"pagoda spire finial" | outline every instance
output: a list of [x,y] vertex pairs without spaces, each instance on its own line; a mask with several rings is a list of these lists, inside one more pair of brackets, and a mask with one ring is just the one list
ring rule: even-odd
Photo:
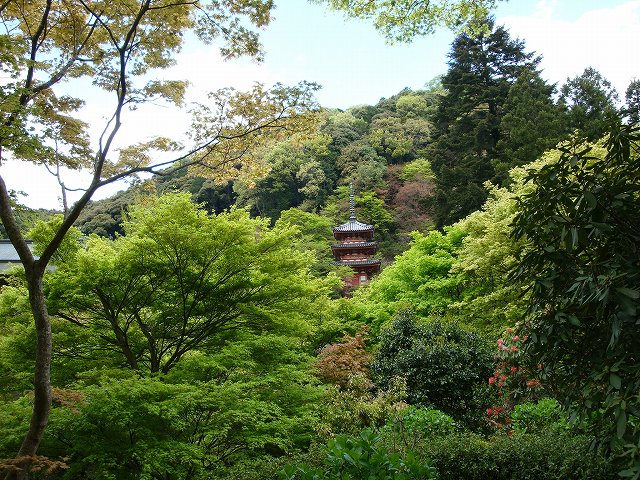
[[353,189],[353,183],[350,183],[349,188],[349,200],[350,216],[350,220],[356,220],[355,209],[355,203]]

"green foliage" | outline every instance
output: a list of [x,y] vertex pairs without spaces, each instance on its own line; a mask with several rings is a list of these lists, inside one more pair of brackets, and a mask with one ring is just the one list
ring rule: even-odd
[[481,0],[470,2],[465,0],[428,2],[417,4],[406,0],[400,1],[385,0],[380,2],[336,0],[314,0],[320,3],[328,3],[334,9],[344,11],[345,15],[357,18],[372,19],[376,28],[381,31],[389,42],[406,42],[419,35],[432,34],[440,25],[456,30],[465,28],[469,30],[478,29],[476,22],[485,17],[496,4],[496,0]]
[[393,218],[386,207],[384,200],[379,198],[374,192],[363,192],[355,197],[355,202],[358,209],[359,217],[364,221],[374,226],[378,235],[383,236],[393,232],[395,226]]
[[84,390],[85,399],[72,411],[59,412],[53,419],[51,427],[53,436],[65,444],[65,453],[70,456],[70,469],[64,478],[143,478],[147,475],[166,478],[208,478],[207,465],[219,465],[223,462],[231,463],[238,458],[256,452],[288,449],[301,432],[309,428],[303,424],[311,419],[300,410],[300,398],[270,395],[269,390],[287,383],[269,375],[262,379],[256,378],[246,381],[226,381],[221,383],[171,384],[154,379],[134,379],[100,384]]
[[371,366],[372,375],[378,386],[385,389],[398,377],[405,378],[407,400],[408,404],[438,409],[471,426],[477,427],[480,423],[479,414],[483,402],[481,391],[485,386],[492,367],[491,353],[485,341],[477,334],[466,331],[455,325],[436,320],[418,323],[412,315],[405,313],[400,315],[390,326],[381,332],[379,346]]
[[293,207],[300,207],[305,210],[315,211],[320,207],[335,185],[335,159],[330,150],[330,136],[317,134],[311,138],[306,139],[294,138],[266,147],[253,155],[260,157],[260,162],[268,172],[257,181],[253,178],[246,178],[235,182],[233,188],[238,195],[236,205],[250,207],[253,214],[268,217],[275,221],[283,211]]
[[567,109],[567,121],[571,130],[577,129],[590,141],[595,141],[606,135],[608,124],[618,118],[616,104],[618,100],[618,93],[608,80],[592,67],[587,67],[581,75],[568,79],[561,89],[560,105]]
[[26,287],[6,285],[0,291],[0,398],[8,397],[13,394],[20,393],[31,388],[32,379],[35,332]]
[[524,70],[510,88],[504,103],[504,113],[500,121],[500,139],[497,144],[498,158],[494,159],[494,167],[497,181],[501,184],[508,183],[507,173],[512,167],[524,165],[534,161],[545,151],[555,146],[561,139],[566,129],[566,120],[559,108],[553,103],[552,96],[554,92],[554,87],[547,84],[535,70],[528,71]]
[[456,425],[454,421],[450,416],[439,410],[430,409],[411,406],[406,406],[405,408],[399,409],[393,417],[379,430],[385,440],[386,444],[399,445],[406,449],[412,450],[416,450],[416,446],[426,439],[436,436],[452,435],[456,429]]
[[213,217],[191,203],[188,194],[174,194],[151,200],[132,209],[124,228],[127,235],[112,240],[91,238],[85,251],[80,251],[71,262],[60,265],[48,278],[49,308],[57,315],[92,333],[88,338],[76,337],[75,347],[87,355],[105,349],[117,352],[130,368],[143,371],[167,373],[187,353],[193,350],[215,348],[224,333],[232,330],[310,332],[312,321],[338,280],[334,278],[324,280],[312,278],[308,269],[312,262],[310,256],[292,247],[297,229],[284,225],[270,229],[264,219],[250,219],[246,211],[235,210]]
[[430,163],[427,159],[419,158],[403,166],[402,170],[399,176],[403,181],[412,180],[419,176],[426,178],[433,178],[434,176]]
[[329,437],[341,433],[355,434],[364,428],[378,430],[398,415],[398,411],[407,407],[403,400],[405,393],[404,383],[399,379],[385,391],[379,390],[374,393],[366,390],[367,385],[371,385],[369,378],[359,376],[353,378],[349,389],[341,389],[334,387],[327,389],[321,401],[320,413],[322,418],[317,427],[318,432],[324,437]]
[[531,247],[519,263],[515,276],[532,284],[530,316],[520,329],[530,337],[527,350],[533,362],[543,364],[542,382],[555,396],[585,415],[598,412],[597,431],[601,439],[608,440],[614,450],[624,452],[632,476],[640,475],[637,420],[639,415],[640,365],[635,352],[640,341],[640,329],[637,321],[640,298],[640,271],[638,264],[640,237],[640,178],[639,133],[636,127],[614,125],[605,144],[594,147],[576,140],[560,146],[560,159],[530,173],[528,179],[536,188],[520,200],[521,211],[514,221],[516,238],[527,237]]
[[[149,475],[172,479],[191,478],[210,478],[210,471],[224,469],[226,465],[270,454],[280,455],[287,451],[308,446],[317,417],[315,404],[322,397],[309,368],[310,358],[301,348],[299,338],[277,335],[242,334],[231,337],[213,353],[193,352],[183,358],[167,376],[147,378],[124,372],[91,371],[78,375],[83,380],[71,390],[54,389],[54,408],[49,430],[42,446],[42,453],[53,458],[65,456],[69,466],[64,479],[119,478],[145,478]],[[28,395],[14,402],[6,401],[0,409],[0,458],[11,455],[18,446],[28,423],[30,400]]]
[[391,452],[382,444],[381,439],[371,430],[365,429],[357,436],[340,435],[329,441],[323,467],[315,468],[306,466],[298,467],[286,465],[280,473],[280,478],[284,480],[354,480],[366,478],[373,480],[392,480],[427,479],[436,478],[436,470],[426,462],[419,461],[411,451],[403,456]]
[[404,429],[410,432],[419,432],[425,436],[453,434],[455,428],[455,424],[453,419],[448,415],[439,410],[419,408],[410,406],[404,411],[401,419],[404,425]]
[[[57,212],[53,210],[39,209],[32,209],[20,203],[20,197],[26,195],[24,192],[17,192],[13,190],[8,191],[10,205],[13,210],[18,227],[23,234],[25,234],[39,221],[46,221]],[[8,238],[4,224],[0,222],[0,238]]]
[[559,432],[572,430],[576,426],[569,423],[566,417],[566,412],[562,410],[561,406],[556,399],[548,398],[543,398],[535,402],[529,402],[520,404],[515,406],[511,416],[513,429],[518,433],[534,433],[541,434],[546,431]]
[[367,313],[371,318],[371,323],[375,333],[388,323],[395,312],[405,309],[412,309],[420,316],[445,313],[449,304],[460,298],[460,290],[461,280],[450,273],[455,261],[454,251],[460,246],[464,235],[461,229],[453,227],[444,234],[434,231],[426,235],[415,233],[410,248],[395,259],[395,263],[386,268],[368,287],[357,291],[353,299],[367,306]]
[[502,435],[486,439],[478,435],[467,434],[433,437],[424,443],[421,454],[429,457],[437,470],[439,480],[485,480],[489,478],[499,480],[554,480],[568,478],[579,480],[612,480],[618,478],[610,464],[599,454],[590,450],[591,438],[583,436],[549,432],[537,435],[527,434]]
[[640,124],[640,80],[634,79],[629,85],[625,93],[625,97],[626,103],[624,113],[628,118],[630,124],[635,125]]
[[296,227],[300,230],[295,241],[296,248],[302,251],[311,251],[315,255],[316,261],[310,266],[313,273],[317,275],[326,275],[331,269],[331,263],[334,259],[329,246],[333,239],[332,229],[333,223],[325,217],[295,208],[287,210],[283,211],[276,223],[276,228],[285,226],[286,225]]
[[[34,241],[34,254],[40,255],[52,239],[64,221],[63,214],[57,214],[48,220],[37,222],[33,228],[28,232],[28,236]],[[72,261],[75,256],[81,248],[80,241],[82,234],[78,229],[72,227],[66,234],[62,242],[56,251],[52,258],[52,263],[56,264],[61,262]]]
[[524,169],[515,169],[510,172],[512,180],[509,189],[489,186],[489,197],[481,210],[472,213],[456,225],[466,234],[460,246],[456,251],[457,262],[451,268],[452,273],[462,278],[464,289],[462,298],[451,305],[457,317],[463,319],[468,324],[496,338],[506,327],[522,316],[526,308],[526,288],[521,284],[507,279],[509,273],[515,266],[518,258],[524,250],[526,242],[514,240],[511,235],[513,219],[517,213],[517,197],[527,190],[522,179]]
[[439,227],[449,225],[481,207],[487,196],[483,183],[496,177],[493,162],[499,158],[498,143],[502,136],[500,125],[510,88],[519,76],[533,72],[540,59],[535,59],[531,53],[525,53],[523,41],[512,40],[504,27],[495,27],[491,18],[485,24],[490,33],[474,35],[461,34],[454,41],[450,55],[449,70],[441,81],[448,93],[443,97],[434,121],[436,128],[435,139],[429,155],[436,177],[436,220]]

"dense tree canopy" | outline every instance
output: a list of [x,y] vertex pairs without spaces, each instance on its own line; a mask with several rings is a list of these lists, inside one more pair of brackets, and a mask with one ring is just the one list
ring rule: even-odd
[[[112,240],[94,238],[73,258],[58,264],[58,269],[47,278],[50,311],[91,332],[86,342],[76,341],[75,349],[88,356],[93,351],[112,349],[122,356],[130,368],[143,371],[168,373],[187,352],[205,349],[220,342],[221,335],[234,329],[247,328],[259,331],[308,329],[305,319],[328,292],[328,286],[310,276],[308,268],[313,262],[307,255],[291,248],[296,230],[285,224],[270,230],[264,220],[250,219],[245,211],[237,210],[211,217],[194,206],[186,194],[174,194],[151,200],[131,210],[125,226],[125,236]],[[278,325],[286,317],[286,326]]]
[[640,340],[637,317],[640,294],[640,272],[638,268],[640,177],[639,136],[637,128],[613,126],[606,143],[593,146],[582,142],[579,138],[562,146],[560,158],[528,176],[535,189],[521,199],[514,232],[517,237],[526,237],[531,245],[516,271],[518,277],[532,283],[530,316],[520,329],[532,338],[528,350],[533,362],[543,365],[543,381],[556,396],[583,414],[595,419],[601,435],[626,454],[633,476],[640,472],[637,453],[639,407],[637,394],[640,383],[637,345]]
[[[10,0],[0,5],[0,56],[5,74],[0,93],[0,160],[19,158],[37,163],[57,176],[64,193],[63,166],[92,171],[85,196],[59,214],[25,232],[42,215],[19,204],[20,195],[0,180],[0,218],[24,265],[3,276],[0,291],[0,471],[9,470],[9,478],[101,479],[105,478],[259,480],[278,477],[276,471],[293,456],[320,468],[317,446],[329,442],[327,461],[339,469],[357,458],[359,475],[406,462],[424,467],[434,454],[443,479],[499,472],[501,478],[565,478],[567,470],[582,478],[611,478],[611,464],[626,462],[622,476],[638,476],[637,328],[638,278],[638,132],[631,127],[606,127],[605,119],[620,115],[629,126],[637,123],[637,80],[630,84],[622,110],[608,81],[592,68],[569,82],[558,93],[537,72],[538,58],[485,15],[496,1],[410,2],[319,0],[352,16],[373,19],[390,40],[403,41],[443,24],[457,30],[447,74],[416,90],[406,88],[378,102],[341,111],[315,109],[314,84],[212,93],[206,104],[194,105],[190,141],[159,138],[113,150],[128,109],[149,101],[183,108],[184,82],[163,80],[184,40],[197,36],[221,49],[222,56],[262,57],[256,30],[268,24],[274,3],[268,0],[224,2],[115,1],[21,2]],[[353,270],[332,265],[332,228],[350,218],[349,183],[354,185],[357,219],[374,225],[383,272],[345,298],[338,279]],[[100,138],[91,141],[78,112],[100,89],[114,101]],[[529,384],[583,414],[584,423],[574,425],[552,400],[494,408]],[[90,204],[92,193],[109,182],[142,172],[159,174],[112,198]],[[588,462],[593,455],[557,445],[586,445],[594,439],[607,440],[617,459]],[[594,140],[610,132],[608,139],[591,145],[577,139],[551,150],[574,129]],[[504,468],[511,456],[546,459],[532,467]],[[67,91],[86,97],[62,96],[57,87],[68,80]],[[362,456],[358,442],[369,443],[373,457]],[[95,81],[92,89],[74,88],[74,81]],[[292,480],[305,472],[294,469],[280,474]],[[33,253],[25,246],[25,233],[37,243]],[[356,440],[338,436],[368,428]],[[553,442],[539,431],[562,432]]]
[[[496,176],[495,164],[500,158],[497,144],[503,137],[501,130],[501,121],[505,113],[505,106],[511,87],[521,75],[535,75],[535,68],[539,61],[532,53],[525,52],[523,41],[511,39],[506,29],[501,26],[495,26],[492,19],[487,19],[486,25],[490,32],[473,35],[464,33],[456,37],[449,55],[449,70],[442,80],[442,85],[447,91],[441,102],[435,118],[435,139],[430,158],[436,177],[436,213],[438,226],[448,225],[479,209],[487,196],[483,184]],[[509,158],[507,165],[512,166]]]
[[[129,108],[151,101],[182,106],[186,81],[164,80],[156,73],[173,65],[175,56],[190,31],[206,43],[216,39],[224,58],[246,55],[259,59],[262,54],[255,29],[268,24],[273,3],[269,1],[211,2],[176,2],[160,0],[130,1],[80,1],[58,2],[44,0],[34,2],[7,1],[0,8],[0,21],[4,25],[0,45],[5,75],[0,92],[3,108],[0,124],[0,160],[11,158],[26,160],[47,168],[58,177],[66,210],[65,184],[60,174],[62,165],[76,170],[87,169],[90,178],[80,199],[65,212],[65,219],[38,259],[34,258],[19,227],[9,193],[9,187],[0,177],[0,218],[24,265],[37,334],[34,410],[30,428],[18,455],[27,458],[36,452],[46,425],[51,403],[50,367],[51,355],[51,327],[42,289],[42,278],[46,268],[63,238],[96,191],[102,186],[140,172],[157,172],[169,166],[197,168],[201,174],[222,178],[230,173],[239,174],[238,166],[252,167],[251,157],[240,160],[243,153],[268,137],[285,136],[285,127],[292,128],[290,120],[313,105],[311,93],[318,86],[306,84],[290,89],[279,85],[270,90],[256,84],[249,94],[227,89],[211,95],[208,104],[193,107],[194,122],[190,130],[192,144],[178,154],[180,145],[172,139],[158,137],[120,148],[117,158],[111,149]],[[93,99],[97,91],[105,92],[112,102],[99,116],[105,119],[100,136],[92,146],[88,134],[88,127],[77,115],[78,110]],[[58,88],[63,81],[88,80],[97,88],[70,88],[76,96],[60,95]],[[153,163],[156,152],[169,152],[174,158]]]
[[599,139],[606,133],[607,127],[618,116],[617,109],[618,93],[608,80],[592,67],[587,67],[581,75],[568,79],[561,89],[560,104],[567,108],[568,123],[570,128],[579,130],[588,140],[593,141]]

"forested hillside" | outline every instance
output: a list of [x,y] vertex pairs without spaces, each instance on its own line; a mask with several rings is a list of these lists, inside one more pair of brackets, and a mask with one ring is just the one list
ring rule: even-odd
[[[637,320],[640,301],[640,119],[639,82],[632,82],[622,101],[603,75],[590,67],[561,86],[550,85],[540,76],[538,54],[489,18],[485,30],[459,33],[450,49],[448,71],[419,90],[404,89],[372,105],[356,105],[344,111],[318,108],[300,131],[253,144],[250,175],[239,167],[232,179],[205,178],[193,167],[163,171],[108,199],[88,203],[53,254],[42,287],[51,319],[53,408],[37,455],[16,458],[32,412],[37,330],[25,270],[15,269],[0,292],[0,460],[0,467],[18,478],[29,468],[29,478],[80,479],[287,479],[607,479],[640,477],[640,328]],[[384,269],[370,283],[343,297],[342,278],[346,271],[331,264],[332,227],[349,219],[349,184],[354,185],[357,219],[373,225]],[[18,227],[36,242],[36,254],[43,254],[67,217],[60,213],[38,221],[28,218]]]

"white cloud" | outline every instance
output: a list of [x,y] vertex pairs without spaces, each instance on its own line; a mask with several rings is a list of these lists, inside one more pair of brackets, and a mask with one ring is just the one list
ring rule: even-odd
[[572,20],[559,19],[557,13],[558,1],[543,1],[536,5],[535,13],[531,16],[504,16],[496,20],[508,27],[512,35],[525,39],[528,51],[533,50],[544,56],[541,65],[543,72],[543,77],[560,85],[570,78],[580,75],[586,67],[592,66],[613,84],[622,98],[630,81],[640,76],[640,56],[637,47],[640,43],[640,0],[634,0],[616,6],[596,9],[587,12]]

